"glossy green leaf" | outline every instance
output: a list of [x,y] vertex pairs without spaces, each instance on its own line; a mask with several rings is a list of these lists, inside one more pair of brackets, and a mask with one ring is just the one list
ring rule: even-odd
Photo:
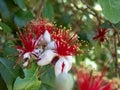
[[42,67],[43,72],[40,77],[41,82],[51,87],[55,87],[55,79],[54,68],[49,65]]
[[18,77],[15,82],[14,85],[14,89],[12,90],[38,90],[40,86],[40,82],[37,77],[37,74],[38,70],[37,65],[33,65],[30,69],[24,69],[25,77],[26,78],[22,79]]
[[26,8],[24,0],[14,0],[14,3],[18,5],[21,9],[26,10],[28,8]]
[[42,13],[42,16],[45,18],[50,18],[48,19],[52,20],[54,16],[54,11],[53,7],[50,3],[46,3]]
[[22,70],[19,66],[16,66],[16,68],[13,68],[14,64],[15,66],[15,62],[13,62],[13,61],[2,58],[0,58],[0,71],[1,75],[5,82],[7,86],[8,90],[12,90],[13,89],[13,85],[16,78],[19,76],[22,78],[24,77],[24,74]]
[[114,23],[118,23],[120,20],[120,0],[99,0],[100,4],[102,7],[102,11],[106,19],[107,19],[111,22]]
[[[4,21],[4,23],[10,26],[10,28],[15,28],[14,21],[13,20],[14,14],[18,9],[14,3],[13,4],[13,0],[0,0],[0,16],[2,21]],[[13,30],[14,29],[12,29],[12,30]]]
[[0,27],[2,27],[3,31],[7,33],[8,33],[12,31],[10,27],[4,23],[0,22]]
[[48,85],[41,83],[41,85],[39,89],[40,90],[57,90],[55,88],[51,87]]
[[16,26],[23,27],[26,23],[28,21],[29,21],[33,19],[33,15],[31,11],[26,11],[18,10],[15,15],[14,20],[14,22],[18,25]]

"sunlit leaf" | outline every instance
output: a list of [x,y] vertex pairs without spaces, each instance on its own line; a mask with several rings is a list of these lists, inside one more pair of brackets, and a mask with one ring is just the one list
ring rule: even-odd
[[39,89],[40,90],[57,90],[55,88],[51,87],[48,85],[41,83],[41,85]]
[[24,69],[25,77],[26,78],[22,79],[18,77],[15,82],[14,85],[14,86],[13,90],[38,90],[40,86],[40,82],[37,77],[37,73],[38,69],[36,65],[34,65],[29,69]]
[[118,23],[120,20],[120,0],[99,0],[99,1],[101,5],[103,10],[102,10],[105,17],[107,19],[111,22],[114,23]]

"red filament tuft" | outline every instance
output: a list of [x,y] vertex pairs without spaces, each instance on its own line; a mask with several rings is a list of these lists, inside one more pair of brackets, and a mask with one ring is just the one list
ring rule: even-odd
[[55,39],[56,47],[56,52],[61,56],[74,55],[78,54],[79,51],[80,53],[80,49],[79,48],[81,44],[80,43],[78,40],[78,38],[77,34],[73,33],[75,34],[70,33],[70,30],[60,29],[62,28],[57,28],[57,30],[53,33],[52,38],[54,41]]
[[49,22],[47,19],[43,20],[41,19],[37,21],[32,21],[31,25],[33,26],[31,26],[34,31],[36,34],[38,38],[43,34],[44,34],[44,33],[46,30],[51,34],[54,28],[54,24]]
[[106,66],[104,68],[100,76],[98,75],[99,76],[95,76],[91,75],[89,71],[87,71],[83,70],[86,72],[81,71],[77,71],[77,78],[78,90],[112,90],[111,82],[107,82],[107,84],[103,79],[103,78],[107,69],[107,66],[109,62],[108,62]]
[[20,31],[19,30],[19,35],[18,35],[21,41],[23,46],[17,46],[17,49],[23,52],[23,53],[30,52],[31,52],[35,49],[37,40],[38,39],[34,38],[34,33],[29,30],[28,31],[27,33],[23,33]]
[[105,28],[101,29],[99,29],[97,34],[92,38],[95,40],[99,40],[100,42],[104,42],[104,41],[106,38],[107,29]]

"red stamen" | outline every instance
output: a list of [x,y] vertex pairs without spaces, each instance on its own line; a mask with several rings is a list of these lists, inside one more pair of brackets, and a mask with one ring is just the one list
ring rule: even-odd
[[95,40],[99,40],[100,42],[104,42],[104,41],[106,38],[107,29],[105,28],[101,29],[99,29],[97,34],[92,38]]
[[80,52],[79,46],[80,47],[81,46],[80,42],[78,40],[77,34],[75,34],[75,33],[71,35],[70,30],[66,30],[61,28],[57,28],[56,30],[52,35],[52,39],[55,40],[56,46],[56,53],[57,53],[62,56],[73,55],[79,54],[77,53]]

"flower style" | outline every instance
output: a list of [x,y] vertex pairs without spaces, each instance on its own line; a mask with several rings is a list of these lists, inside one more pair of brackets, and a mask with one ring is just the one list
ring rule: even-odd
[[50,35],[52,32],[54,28],[54,24],[49,22],[46,18],[45,20],[40,19],[40,20],[33,21],[31,22],[31,26],[35,33],[37,38],[43,42],[48,43],[52,40],[49,39],[51,39]]
[[105,82],[103,79],[103,77],[106,71],[106,67],[105,67],[102,72],[101,75],[99,75],[95,76],[91,75],[89,71],[84,71],[86,70],[82,71],[77,71],[77,78],[78,90],[112,90],[111,83],[112,82]]
[[97,34],[92,38],[95,40],[99,40],[100,42],[104,42],[104,41],[106,38],[107,29],[105,28],[101,29],[99,29]]
[[17,62],[21,59],[23,58],[25,61],[23,65],[23,66],[27,66],[28,64],[28,59],[30,59],[30,55],[32,54],[37,57],[38,53],[39,53],[43,50],[41,49],[36,49],[37,44],[38,44],[37,40],[34,36],[34,33],[32,31],[28,30],[27,30],[26,34],[24,31],[23,34],[20,30],[19,32],[19,36],[18,34],[20,40],[21,40],[23,46],[16,46],[16,47],[19,52],[20,53],[19,58]]
[[57,76],[61,73],[63,72],[66,73],[70,70],[72,66],[73,58],[72,56],[77,54],[80,53],[80,48],[79,50],[80,44],[79,42],[76,34],[71,34],[69,30],[67,30],[60,28],[56,28],[53,33],[52,36],[51,35],[53,42],[52,40],[49,44],[48,42],[47,49],[49,49],[45,51],[41,56],[38,62],[38,65],[45,65],[55,61],[55,75]]

